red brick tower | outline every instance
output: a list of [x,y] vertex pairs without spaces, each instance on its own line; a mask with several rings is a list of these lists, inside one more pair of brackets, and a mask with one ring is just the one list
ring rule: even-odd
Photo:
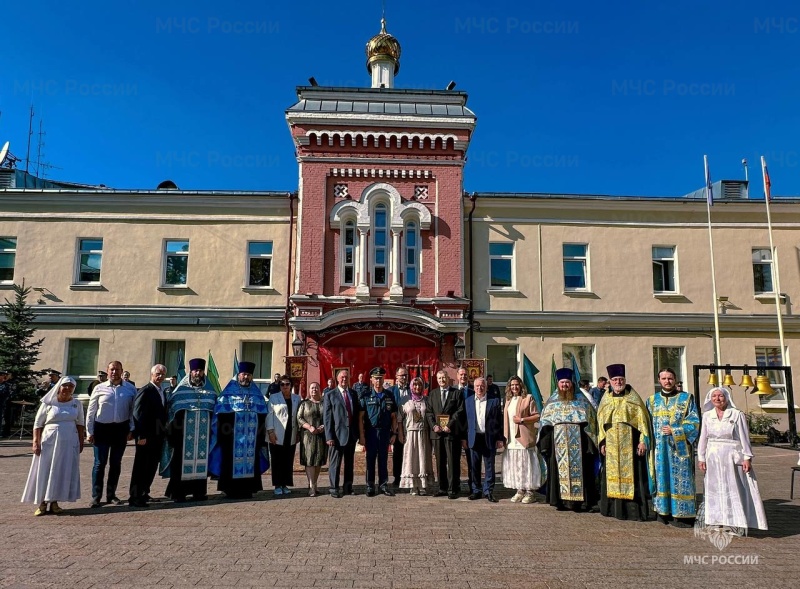
[[425,377],[426,383],[435,382],[435,369],[452,368],[456,344],[463,346],[468,300],[464,299],[463,202],[463,165],[476,118],[466,106],[467,96],[464,92],[394,89],[394,77],[399,72],[400,45],[382,23],[381,32],[366,43],[367,67],[372,79],[371,88],[297,87],[298,102],[285,112],[295,145],[300,174],[296,276],[290,325],[305,345],[308,356],[307,383],[318,379],[323,385],[337,368],[351,368],[355,375],[381,364],[391,379],[401,363]]

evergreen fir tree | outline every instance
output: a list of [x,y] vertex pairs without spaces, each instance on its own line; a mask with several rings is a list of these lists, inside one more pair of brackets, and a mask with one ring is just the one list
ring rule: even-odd
[[35,315],[34,310],[26,303],[31,289],[25,286],[23,281],[22,285],[15,284],[13,288],[14,296],[10,302],[7,297],[2,307],[2,317],[0,317],[0,366],[12,373],[17,398],[34,401],[38,399],[35,393],[36,387],[36,378],[41,376],[42,372],[32,370],[38,359],[44,339],[34,340],[36,331],[33,326]]

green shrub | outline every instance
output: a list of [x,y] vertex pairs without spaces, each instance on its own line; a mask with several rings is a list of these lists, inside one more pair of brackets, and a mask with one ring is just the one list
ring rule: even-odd
[[750,434],[762,435],[766,435],[771,427],[780,421],[779,418],[773,417],[771,415],[761,412],[754,412],[746,414]]

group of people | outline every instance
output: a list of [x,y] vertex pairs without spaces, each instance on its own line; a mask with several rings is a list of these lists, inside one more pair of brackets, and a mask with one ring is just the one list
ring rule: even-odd
[[[36,515],[61,511],[57,501],[75,501],[80,497],[79,458],[85,440],[94,444],[91,508],[101,506],[104,490],[107,503],[122,504],[116,494],[122,457],[129,440],[136,440],[128,504],[146,508],[157,471],[169,480],[165,495],[177,502],[207,499],[208,477],[218,480],[218,489],[231,498],[247,498],[262,489],[261,477],[270,467],[275,497],[291,494],[296,447],[300,445],[300,463],[305,468],[309,496],[319,495],[318,482],[322,467],[328,464],[330,496],[337,498],[354,494],[354,456],[358,442],[366,449],[366,495],[395,495],[394,488],[407,489],[410,495],[460,496],[462,449],[467,455],[468,499],[495,502],[495,464],[497,452],[502,449],[503,486],[514,490],[513,503],[534,503],[539,492],[556,509],[588,510],[622,519],[651,520],[651,506],[659,522],[687,528],[696,516],[694,450],[706,477],[705,524],[766,528],[766,520],[751,462],[752,456],[745,417],[732,403],[728,389],[717,387],[707,393],[702,427],[692,395],[676,390],[675,372],[668,367],[659,372],[660,389],[644,401],[626,381],[624,364],[607,366],[610,390],[597,396],[576,386],[571,369],[557,370],[557,388],[540,410],[519,377],[510,377],[503,400],[482,376],[469,383],[465,368],[458,369],[455,386],[443,369],[436,374],[437,387],[425,394],[425,383],[399,366],[392,388],[384,388],[385,369],[372,369],[369,386],[350,386],[348,370],[339,370],[332,385],[323,392],[318,382],[311,383],[306,400],[294,392],[290,378],[278,375],[266,395],[252,382],[254,364],[241,361],[238,375],[217,395],[206,379],[204,359],[192,359],[189,374],[165,395],[166,367],[153,365],[150,382],[138,390],[124,379],[121,362],[108,364],[108,380],[94,387],[85,421],[81,404],[73,398],[75,380],[62,376],[43,398],[34,422],[33,459],[22,501],[37,503]],[[393,455],[390,481],[389,448]]]

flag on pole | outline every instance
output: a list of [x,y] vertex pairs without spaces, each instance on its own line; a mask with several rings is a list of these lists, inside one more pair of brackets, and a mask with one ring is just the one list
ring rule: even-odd
[[557,390],[557,383],[558,383],[556,375],[557,370],[555,360],[554,361],[554,354],[551,358],[551,375],[550,394]]
[[539,371],[532,362],[528,359],[527,355],[523,355],[523,380],[526,388],[529,392],[534,400],[538,411],[542,412],[543,400],[542,395],[535,378],[535,376]]
[[210,349],[208,353],[207,368],[207,376],[216,393],[219,394],[221,390],[219,379],[219,373],[214,361]]
[[178,350],[177,365],[177,369],[176,374],[178,382],[180,383],[182,379],[186,376],[186,374],[183,349],[179,348]]
[[704,154],[705,180],[706,184],[706,188],[707,202],[709,206],[713,206],[713,189],[710,174],[708,162],[708,157]]
[[571,353],[571,367],[574,374],[573,378],[576,390],[577,390],[579,381],[581,380],[581,375],[577,361],[575,355]]
[[771,183],[766,162],[765,158],[762,155],[761,159],[764,184],[765,199],[767,202],[771,202]]
[[239,363],[236,350],[234,352],[233,367],[233,371],[232,378],[236,379],[238,375],[239,372],[238,367]]

